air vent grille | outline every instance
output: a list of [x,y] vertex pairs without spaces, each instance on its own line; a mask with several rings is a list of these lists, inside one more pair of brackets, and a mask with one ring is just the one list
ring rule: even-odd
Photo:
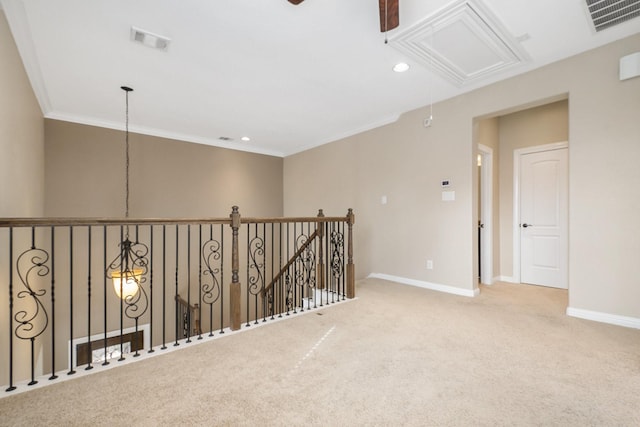
[[640,16],[640,0],[585,0],[596,31],[601,31],[605,29],[616,25],[626,21]]
[[130,36],[131,40],[149,47],[163,51],[167,51],[171,39],[165,36],[158,35],[142,29],[135,27],[131,27]]

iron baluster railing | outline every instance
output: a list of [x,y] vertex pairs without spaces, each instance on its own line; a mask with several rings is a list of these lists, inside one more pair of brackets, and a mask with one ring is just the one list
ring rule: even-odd
[[50,233],[51,257],[51,291],[50,295],[51,299],[51,347],[51,375],[48,380],[56,380],[58,377],[55,371],[55,360],[56,362],[55,353],[55,316],[55,248],[55,227],[51,226],[50,228],[51,234]]
[[[149,273],[149,298],[150,312],[149,333],[151,337],[153,337],[154,329],[154,308],[153,299],[154,291],[153,293],[154,275],[154,238],[153,225],[149,225],[150,240],[150,244],[151,250],[150,250]],[[153,353],[154,351],[153,345],[151,344],[149,350],[148,348],[148,353]]]
[[[69,336],[73,337],[74,333],[73,332],[73,299],[74,273],[73,262],[74,258],[73,247],[73,234],[74,228],[72,225],[69,229],[69,269],[70,273],[69,280],[69,304],[70,308],[69,313]],[[72,340],[69,340],[69,370],[66,375],[72,375],[76,373],[74,369],[73,356],[74,353]]]
[[198,318],[200,319],[200,323],[198,333],[198,340],[202,340],[202,304],[203,303],[202,296],[202,250],[203,246],[202,237],[202,225],[200,224],[198,228],[198,234],[199,242],[198,246],[200,250],[198,258],[198,308]]
[[13,289],[13,228],[9,228],[9,252],[8,256],[9,260],[9,280],[8,285],[9,293],[8,297],[9,303],[9,335],[8,333],[9,341],[9,387],[5,390],[8,392],[16,389],[13,382],[14,378],[14,355],[13,324],[13,314],[14,310]]
[[[103,298],[103,307],[104,311],[103,316],[103,322],[104,344],[103,348],[104,354],[104,359],[102,365],[106,366],[110,364],[108,357],[107,359],[108,347],[108,326],[107,289],[107,278],[106,273],[103,278],[103,291],[104,289]],[[103,225],[103,271],[107,272],[107,225]]]
[[[7,357],[0,357],[0,384],[7,384],[7,393],[28,384],[35,385],[45,372],[52,383],[63,370],[68,376],[80,371],[93,371],[131,356],[137,357],[167,349],[171,328],[175,328],[174,345],[188,345],[219,334],[316,308],[339,301],[347,296],[352,258],[352,242],[345,242],[342,247],[335,242],[351,236],[352,216],[326,217],[320,211],[317,217],[287,218],[243,218],[235,206],[228,218],[179,219],[39,218],[0,219],[0,296],[0,312],[9,313],[0,324],[9,333],[0,332],[0,351]],[[123,288],[124,276],[114,288],[112,273],[122,273],[136,265],[144,267],[135,292],[126,295]],[[246,283],[241,283],[240,267],[246,268]],[[226,283],[224,271],[231,269],[231,280]],[[123,264],[126,253],[134,257]],[[180,295],[187,297],[182,305]]]
[[[33,313],[29,313],[26,309],[17,312],[15,319],[19,324],[16,330],[16,337],[30,341],[31,364],[30,368],[31,378],[29,385],[33,385],[37,383],[35,379],[35,342],[36,338],[43,334],[48,324],[48,317],[44,305],[39,297],[43,297],[46,293],[45,289],[36,290],[32,288],[37,284],[31,282],[33,274],[42,277],[48,275],[50,270],[46,263],[49,261],[49,253],[43,249],[36,247],[35,227],[31,227],[31,249],[21,254],[18,258],[17,262],[19,278],[25,290],[18,292],[17,298],[31,298]],[[24,263],[20,262],[26,260]]]
[[[92,227],[88,225],[87,230],[88,239],[87,246],[87,313],[87,332],[88,352],[91,356],[92,352],[91,333],[91,272],[92,250]],[[85,370],[89,370],[93,369],[92,361],[92,357],[89,357],[87,367],[86,365]]]
[[[221,225],[221,230],[220,241],[214,239],[213,232],[213,225],[210,225],[209,232],[209,238],[205,243],[200,245],[202,249],[201,263],[204,262],[204,271],[199,275],[202,279],[201,288],[201,306],[203,302],[209,306],[209,336],[213,336],[213,305],[218,299],[223,300],[222,288],[223,278],[223,270],[222,266],[224,262],[222,247],[223,247],[223,231]],[[223,324],[223,305],[221,305],[221,314],[220,323]],[[221,328],[221,333],[225,332]]]
[[174,346],[179,346],[178,338],[179,325],[182,320],[180,315],[179,296],[179,273],[178,275],[179,267],[179,226],[180,225],[176,224],[175,245],[175,262],[176,260],[175,269],[175,292],[174,296],[175,302],[175,337]]
[[191,343],[192,320],[191,303],[191,226],[190,223],[187,227],[187,305],[188,309],[187,311],[188,315],[186,328],[187,332],[186,339],[187,337],[186,343]]
[[162,267],[162,308],[163,306],[162,315],[162,343],[161,350],[165,350],[167,348],[166,345],[166,224],[163,224],[162,227]]

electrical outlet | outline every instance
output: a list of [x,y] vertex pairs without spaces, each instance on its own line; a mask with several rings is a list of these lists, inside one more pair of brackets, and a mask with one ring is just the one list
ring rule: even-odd
[[426,265],[427,269],[428,269],[432,270],[433,268],[433,261],[431,260],[427,260],[427,264]]

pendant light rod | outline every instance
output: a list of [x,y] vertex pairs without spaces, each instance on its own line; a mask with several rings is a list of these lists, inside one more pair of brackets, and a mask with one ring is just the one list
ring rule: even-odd
[[385,38],[384,43],[387,44],[388,44],[388,40],[387,36],[388,30],[388,15],[387,0],[385,0]]
[[[129,144],[129,92],[133,92],[132,88],[125,86],[121,86],[121,88],[125,93],[125,100],[126,104],[125,117],[126,115],[125,124],[125,190],[125,218],[129,218],[129,200],[130,196],[129,185],[130,161]],[[128,229],[127,232],[128,235]]]

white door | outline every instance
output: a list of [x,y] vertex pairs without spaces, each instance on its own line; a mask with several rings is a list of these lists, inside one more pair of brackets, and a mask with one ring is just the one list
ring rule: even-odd
[[523,154],[520,159],[520,219],[519,223],[520,243],[521,282],[531,284],[568,289],[568,148],[552,150]]

